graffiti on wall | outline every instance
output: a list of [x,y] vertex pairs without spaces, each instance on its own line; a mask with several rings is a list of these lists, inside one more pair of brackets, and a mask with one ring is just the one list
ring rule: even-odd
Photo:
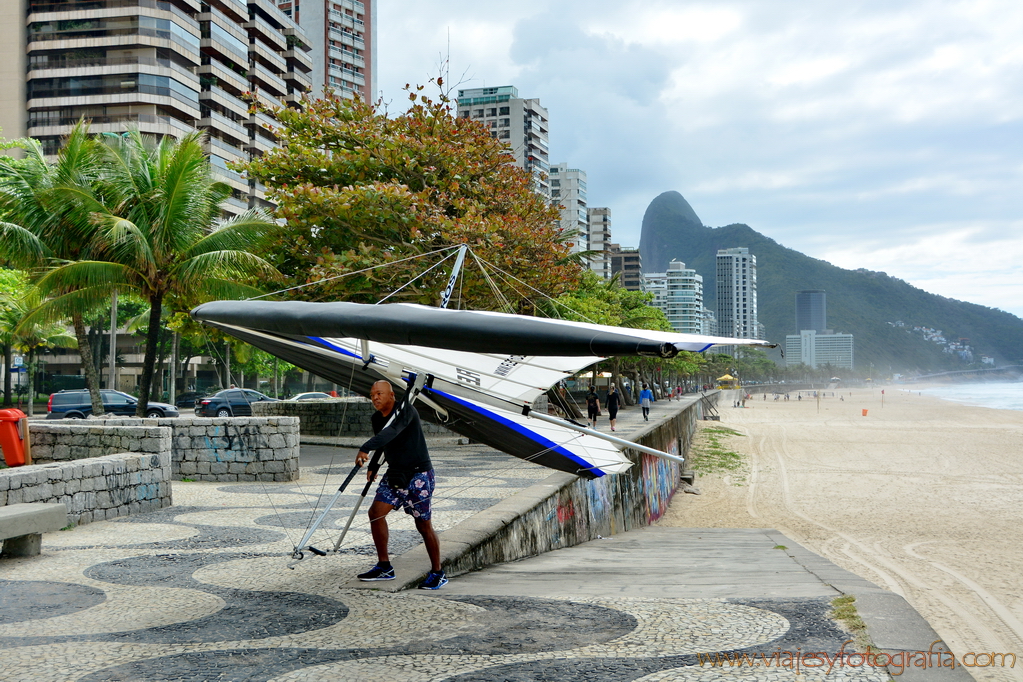
[[[642,487],[645,497],[648,524],[652,523],[661,517],[667,510],[680,478],[680,464],[644,454],[642,458]],[[675,455],[679,454],[678,440],[674,439],[664,450],[670,454]]]

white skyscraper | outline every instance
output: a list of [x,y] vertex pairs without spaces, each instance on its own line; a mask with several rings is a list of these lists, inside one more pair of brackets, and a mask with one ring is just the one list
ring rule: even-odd
[[572,239],[574,254],[589,250],[589,229],[587,201],[586,171],[569,167],[567,162],[551,166],[549,179],[552,204],[561,206],[561,217],[558,227],[563,231],[571,231],[576,235]]
[[705,329],[703,299],[703,277],[694,270],[686,267],[684,262],[673,260],[668,264],[668,270],[664,273],[656,273],[644,274],[644,290],[654,294],[655,298],[652,304],[663,311],[672,327],[676,332],[697,334],[706,333]]
[[333,88],[337,94],[348,97],[358,97],[371,104],[377,95],[376,78],[377,44],[376,17],[376,0],[276,0],[278,7],[301,26],[308,38],[312,70],[312,97],[321,98],[325,87]]
[[602,253],[591,258],[590,263],[590,269],[603,279],[608,280],[611,276],[610,248],[611,238],[611,209],[606,207],[594,207],[588,209],[589,251]]
[[750,253],[748,248],[743,247],[718,250],[716,258],[717,327],[719,335],[736,338],[755,338],[760,334],[757,307],[757,278],[756,257]]
[[457,116],[478,120],[491,130],[491,136],[507,143],[518,164],[533,176],[535,190],[547,199],[551,199],[551,187],[548,176],[551,172],[548,150],[548,112],[537,99],[521,99],[515,86],[464,89],[458,90],[457,105]]

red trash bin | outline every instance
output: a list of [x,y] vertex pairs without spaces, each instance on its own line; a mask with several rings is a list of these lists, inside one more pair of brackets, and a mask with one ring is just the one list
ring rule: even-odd
[[27,421],[27,416],[19,409],[13,408],[0,410],[0,443],[6,464],[10,467],[22,466],[26,464],[26,459],[24,438]]

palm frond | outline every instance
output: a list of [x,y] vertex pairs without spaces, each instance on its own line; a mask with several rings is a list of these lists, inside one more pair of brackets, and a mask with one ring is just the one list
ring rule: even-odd
[[146,285],[144,278],[136,271],[122,264],[99,261],[77,261],[64,264],[49,271],[36,283],[42,295],[63,295],[79,289],[88,289],[106,287],[106,291],[138,289]]
[[111,295],[117,287],[110,285],[98,285],[78,289],[74,291],[45,300],[42,304],[28,312],[23,318],[16,331],[26,325],[59,323],[76,315],[85,315],[92,314],[99,307],[109,303]]
[[190,258],[201,254],[225,250],[245,250],[257,248],[271,235],[280,230],[279,226],[264,212],[254,208],[235,218],[223,223],[216,229],[193,244],[181,254],[185,258]]
[[188,289],[200,290],[203,286],[203,280],[210,277],[242,279],[253,278],[275,281],[281,281],[284,277],[269,262],[254,254],[243,251],[224,250],[200,254],[179,263],[168,273],[168,277],[177,281],[179,290]]
[[130,267],[142,273],[152,274],[158,267],[157,262],[147,236],[140,227],[131,221],[108,213],[94,214],[94,220],[99,228],[95,240],[98,251],[109,257],[110,260]]
[[5,222],[0,222],[0,262],[7,262],[22,268],[33,268],[43,265],[52,255],[51,250],[32,232],[16,224]]

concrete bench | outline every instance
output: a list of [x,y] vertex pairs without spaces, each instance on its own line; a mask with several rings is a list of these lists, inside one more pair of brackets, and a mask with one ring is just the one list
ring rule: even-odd
[[22,557],[39,555],[41,548],[41,533],[59,530],[68,525],[67,510],[63,503],[20,503],[0,507],[0,539],[3,543],[1,557]]

